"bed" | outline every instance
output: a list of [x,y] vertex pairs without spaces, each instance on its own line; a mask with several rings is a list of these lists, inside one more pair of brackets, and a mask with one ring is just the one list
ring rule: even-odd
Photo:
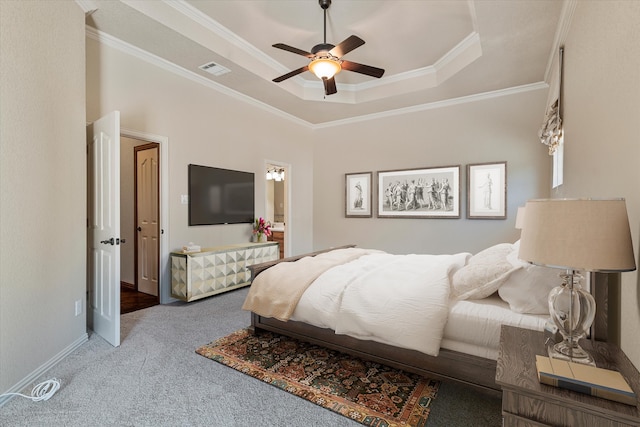
[[[539,311],[549,290],[532,284],[542,281],[552,286],[558,283],[557,270],[547,271],[520,262],[517,258],[517,245],[505,243],[490,247],[474,255],[465,253],[440,256],[436,262],[428,254],[419,259],[420,263],[444,263],[447,267],[438,267],[440,272],[445,271],[451,286],[446,296],[445,318],[443,326],[439,317],[428,318],[429,325],[442,330],[441,335],[427,344],[414,344],[422,333],[419,327],[390,328],[386,337],[368,336],[349,315],[350,308],[341,310],[348,312],[344,323],[335,323],[333,310],[318,302],[323,299],[334,300],[333,292],[340,292],[340,303],[350,307],[346,291],[323,291],[345,272],[339,271],[370,258],[384,270],[398,271],[406,269],[408,256],[391,255],[380,251],[363,250],[350,245],[250,266],[252,277],[252,287],[243,308],[251,310],[251,330],[255,333],[270,331],[299,339],[391,366],[434,378],[455,380],[488,390],[500,391],[495,382],[497,351],[501,323],[532,329],[542,330],[549,315]],[[365,251],[363,255],[357,255],[308,279],[306,275],[311,273],[305,264],[302,275],[288,274],[296,281],[309,281],[287,315],[256,307],[252,294],[264,284],[270,274],[284,267],[294,268],[294,265],[278,266],[282,263],[303,263],[312,258],[330,257],[341,251],[345,253],[356,250]],[[615,289],[615,275],[593,274],[590,279],[596,300],[598,311],[591,334],[592,339],[608,341],[610,324],[607,313],[610,289]],[[371,309],[376,334],[387,325],[402,324],[405,320],[377,319],[381,314]],[[348,269],[348,289],[354,288],[360,274],[356,268],[355,273]],[[352,300],[358,304],[367,299],[366,290],[354,291]],[[431,308],[422,311],[435,312],[442,311],[442,295]],[[532,295],[522,295],[522,287],[534,289]],[[409,335],[401,341],[396,341],[396,335],[404,335],[407,330]],[[421,278],[432,268],[418,271]],[[542,280],[552,272],[552,280]],[[478,286],[478,271],[483,278]],[[274,294],[273,290],[267,290],[263,295]],[[423,305],[425,296],[416,300]],[[430,292],[427,299],[440,291]],[[409,305],[415,304],[412,297]]]

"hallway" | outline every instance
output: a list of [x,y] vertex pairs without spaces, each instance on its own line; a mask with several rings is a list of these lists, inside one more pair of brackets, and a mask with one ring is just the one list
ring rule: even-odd
[[121,304],[120,313],[125,314],[153,306],[158,305],[158,298],[152,295],[136,291],[126,286],[121,286]]

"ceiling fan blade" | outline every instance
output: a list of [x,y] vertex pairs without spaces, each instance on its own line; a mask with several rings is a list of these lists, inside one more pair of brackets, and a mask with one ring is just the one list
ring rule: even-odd
[[306,71],[309,69],[307,65],[298,69],[292,71],[288,73],[274,79],[272,81],[278,83],[283,81],[294,76]]
[[364,44],[365,44],[365,41],[354,35],[352,35],[346,39],[330,50],[329,53],[334,56],[340,58],[351,51]]
[[333,77],[329,79],[328,80],[325,76],[323,79],[322,78],[325,90],[325,95],[329,95],[337,93],[336,83],[335,82],[335,78]]
[[312,53],[290,46],[282,43],[278,43],[271,46],[277,48],[310,58],[314,56]]
[[343,60],[341,64],[341,68],[347,70],[363,74],[374,77],[379,78],[384,74],[385,70],[375,67],[361,64],[349,61]]

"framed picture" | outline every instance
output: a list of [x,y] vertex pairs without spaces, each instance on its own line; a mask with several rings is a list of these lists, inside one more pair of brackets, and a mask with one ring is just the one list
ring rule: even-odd
[[346,193],[345,214],[346,218],[368,218],[372,217],[372,172],[363,172],[359,173],[351,173],[345,174],[345,189]]
[[460,166],[447,166],[418,169],[413,169],[378,172],[377,216],[381,218],[460,218]]
[[507,162],[497,162],[493,163],[471,164],[467,165],[467,218],[474,219],[506,219],[506,197],[507,183],[506,174]]

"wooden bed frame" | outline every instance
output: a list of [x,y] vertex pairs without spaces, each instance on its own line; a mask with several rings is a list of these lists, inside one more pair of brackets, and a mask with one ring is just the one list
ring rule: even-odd
[[[293,321],[285,322],[261,316],[251,312],[251,330],[255,333],[262,331],[269,331],[309,342],[379,363],[436,379],[454,380],[493,392],[500,392],[500,388],[495,382],[497,361],[441,348],[438,356],[434,357],[414,350],[409,350],[373,341],[361,340],[345,335],[336,335],[333,330],[315,327],[301,322]],[[615,275],[593,273],[590,280],[597,285],[591,287],[595,292],[597,315],[591,334],[592,338],[601,341],[612,341],[608,312],[612,311],[609,295],[614,293],[618,284]],[[281,262],[295,261],[306,256],[312,256],[338,248],[325,250],[250,266],[252,279],[266,269]],[[346,245],[339,248],[353,247],[356,245]]]

